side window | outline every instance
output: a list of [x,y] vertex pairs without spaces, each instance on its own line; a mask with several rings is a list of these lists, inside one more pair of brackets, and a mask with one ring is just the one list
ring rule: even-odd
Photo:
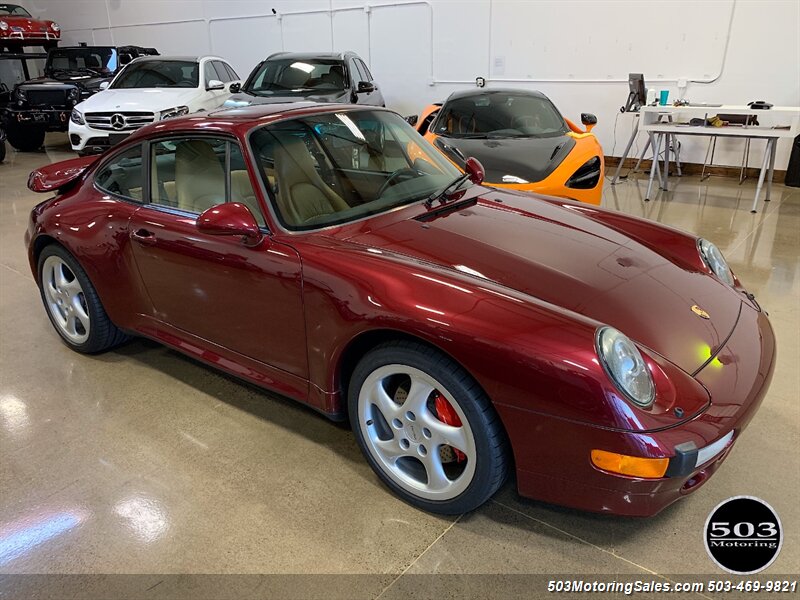
[[372,82],[373,78],[369,70],[366,65],[361,59],[357,59],[356,62],[358,66],[360,71],[364,74],[364,81]]
[[151,143],[151,179],[150,200],[152,204],[168,207],[191,213],[198,214],[213,206],[226,201],[226,175],[225,171],[226,139],[202,137],[165,140]]
[[355,60],[350,61],[351,68],[350,70],[354,85],[354,87],[357,87],[360,81],[367,81],[365,77],[365,73],[361,70],[358,64],[359,61]]
[[[211,207],[227,201],[242,203],[250,209],[260,226],[267,226],[249,177],[247,165],[238,145],[225,139],[204,137],[175,139],[151,143],[151,203],[195,214],[199,214]],[[230,171],[226,171],[226,163],[229,159]],[[226,160],[228,149],[231,153]]]
[[233,68],[229,65],[227,63],[223,63],[224,66],[227,71],[231,81],[238,80],[240,80],[240,78]]
[[250,180],[247,165],[238,144],[230,143],[230,202],[240,202],[249,208],[260,226],[265,227],[266,223]]
[[231,80],[225,68],[224,64],[219,61],[213,61],[214,69],[218,76],[217,78],[225,84]]
[[225,82],[216,71],[212,61],[206,61],[204,69],[204,79],[205,87],[208,87],[210,80],[219,80]]
[[137,145],[116,156],[99,171],[95,177],[95,183],[100,190],[140,202],[143,198],[143,176],[142,145]]

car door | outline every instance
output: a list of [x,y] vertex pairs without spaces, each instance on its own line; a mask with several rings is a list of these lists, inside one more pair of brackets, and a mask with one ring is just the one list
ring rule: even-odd
[[227,200],[239,201],[248,206],[265,232],[265,223],[242,152],[235,139],[194,135],[154,140],[147,144],[149,171],[148,201],[131,217],[130,232],[136,265],[153,305],[155,319],[188,334],[271,367],[271,377],[288,385],[297,385],[293,378],[306,379],[308,375],[299,255],[291,248],[267,239],[256,247],[245,246],[239,237],[215,236],[202,233],[196,227],[197,216],[204,210]]

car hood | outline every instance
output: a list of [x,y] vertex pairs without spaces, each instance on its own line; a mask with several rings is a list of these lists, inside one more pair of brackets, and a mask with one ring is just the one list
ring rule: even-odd
[[241,107],[252,105],[267,104],[288,103],[302,101],[327,102],[334,103],[349,103],[349,90],[336,90],[328,93],[312,92],[307,93],[285,94],[277,94],[266,96],[257,96],[243,92],[232,95],[224,104],[225,108]]
[[27,17],[3,15],[0,19],[6,22],[10,28],[16,27],[20,27],[26,30],[30,30],[37,29],[46,25],[48,28],[52,21]]
[[148,88],[146,89],[106,89],[79,104],[77,108],[83,112],[92,111],[159,111],[178,106],[187,105],[198,97],[199,93],[198,89],[194,88],[167,89],[161,88]]
[[56,78],[44,77],[37,78],[18,84],[18,87],[24,90],[47,89],[56,89],[61,88],[68,89],[75,86],[88,90],[95,91],[99,89],[99,85],[104,81],[110,81],[111,77],[79,76],[75,75],[57,79]]
[[576,143],[572,137],[565,135],[546,137],[506,138],[493,138],[487,139],[438,137],[434,143],[441,151],[457,164],[463,166],[465,158],[473,157],[479,160],[484,167],[487,182],[503,183],[503,175],[509,175],[524,179],[529,182],[538,182],[548,177],[569,154]]
[[[422,223],[418,217],[399,221],[376,230],[347,237],[352,242],[373,246],[429,262],[473,276],[477,283],[485,279],[617,328],[640,344],[658,353],[689,373],[694,373],[719,349],[735,326],[742,305],[737,293],[711,276],[672,262],[655,251],[614,229],[597,222],[575,211],[530,197],[499,192],[488,192],[472,205]],[[701,318],[691,310],[696,304],[710,315],[709,319]]]

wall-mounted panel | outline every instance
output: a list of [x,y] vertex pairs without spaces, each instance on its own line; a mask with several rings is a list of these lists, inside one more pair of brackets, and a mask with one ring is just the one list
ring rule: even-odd
[[351,10],[341,10],[333,13],[333,49],[338,51],[352,50],[361,56],[365,61],[370,62],[370,52],[368,34],[368,15],[362,8]]
[[329,12],[315,12],[317,13],[293,14],[286,14],[282,18],[284,51],[323,51],[330,52],[332,48],[331,18]]
[[125,27],[112,27],[112,35],[115,44],[133,44],[148,47],[155,47],[163,55],[201,55],[209,53],[208,29],[204,20],[176,23],[163,23]]

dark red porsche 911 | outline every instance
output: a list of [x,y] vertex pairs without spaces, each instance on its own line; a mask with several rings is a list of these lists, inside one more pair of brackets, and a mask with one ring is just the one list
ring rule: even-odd
[[303,103],[242,108],[164,121],[147,126],[101,156],[67,161],[32,172],[29,188],[56,194],[33,209],[26,237],[32,270],[49,318],[66,345],[82,353],[108,350],[134,335],[154,339],[227,372],[310,405],[332,419],[348,419],[367,460],[389,488],[405,500],[432,512],[457,513],[478,507],[494,493],[513,468],[521,495],[589,510],[649,516],[700,487],[719,467],[759,406],[771,378],[775,353],[773,332],[764,311],[740,284],[713,243],[651,222],[575,202],[483,187],[481,165],[471,159],[462,174],[393,111]]

